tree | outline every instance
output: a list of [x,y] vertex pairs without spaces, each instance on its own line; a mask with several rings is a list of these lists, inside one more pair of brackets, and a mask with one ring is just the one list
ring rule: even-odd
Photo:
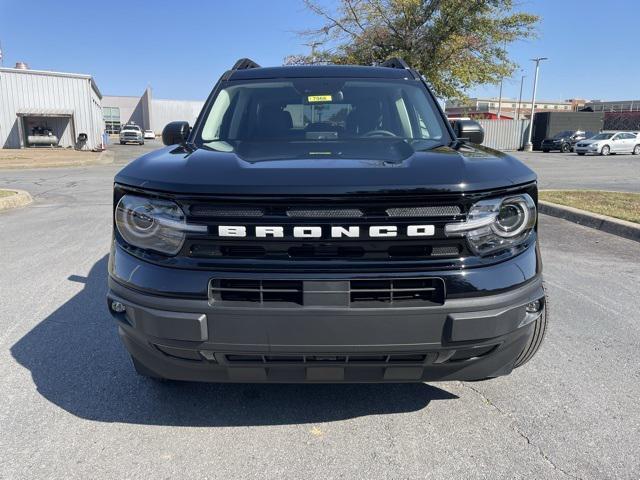
[[284,60],[288,64],[326,63],[376,65],[393,56],[401,57],[423,74],[438,96],[446,98],[463,98],[467,90],[479,84],[497,84],[502,78],[511,76],[517,65],[509,60],[506,48],[510,43],[535,36],[535,27],[539,19],[536,15],[514,11],[514,0],[339,0],[336,7],[326,7],[314,0],[304,0],[306,7],[323,19],[321,28],[299,32],[312,48],[312,55],[291,55]]

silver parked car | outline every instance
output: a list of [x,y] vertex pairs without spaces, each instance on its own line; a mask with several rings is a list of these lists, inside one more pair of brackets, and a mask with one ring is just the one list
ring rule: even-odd
[[640,139],[637,132],[617,131],[604,131],[588,139],[579,141],[574,148],[575,152],[579,155],[591,154],[608,155],[612,153],[631,153],[635,155],[640,155]]

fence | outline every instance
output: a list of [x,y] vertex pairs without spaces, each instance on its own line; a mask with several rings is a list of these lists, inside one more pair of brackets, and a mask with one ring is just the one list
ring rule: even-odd
[[640,112],[605,112],[604,123],[603,129],[607,130],[640,130]]
[[517,150],[523,147],[526,140],[526,136],[530,121],[527,119],[519,120],[478,120],[484,131],[484,138],[483,145],[492,148],[499,150]]

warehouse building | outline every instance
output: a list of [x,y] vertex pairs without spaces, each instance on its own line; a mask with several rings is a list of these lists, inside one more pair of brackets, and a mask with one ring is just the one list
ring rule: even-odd
[[611,101],[593,100],[586,102],[585,107],[591,108],[594,111],[617,112],[621,112],[640,111],[640,102],[639,98],[634,100],[617,100]]
[[18,148],[40,146],[49,146],[71,147],[79,149],[96,149],[101,147],[104,124],[101,103],[102,96],[91,75],[33,70],[28,69],[25,64],[17,64],[16,68],[0,68],[0,148]]
[[122,126],[128,123],[135,123],[145,130],[153,130],[156,134],[160,134],[165,125],[170,122],[180,120],[186,121],[193,125],[204,103],[203,101],[192,101],[157,99],[153,98],[151,88],[148,87],[140,97],[130,96],[109,96],[105,95],[102,99],[105,127],[109,134],[118,134]]
[[133,122],[160,135],[166,123],[182,119],[193,125],[203,105],[204,101],[190,101],[153,99],[151,88],[147,88],[141,96],[102,96],[91,75],[35,70],[28,69],[24,63],[18,63],[15,68],[0,68],[0,148],[49,147],[69,147],[92,150],[103,147],[103,134],[105,130],[109,133],[118,134],[122,125]]

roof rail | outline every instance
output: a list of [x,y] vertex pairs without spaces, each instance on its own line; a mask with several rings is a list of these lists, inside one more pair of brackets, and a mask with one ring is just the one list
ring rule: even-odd
[[260,68],[260,65],[253,61],[253,60],[246,58],[241,58],[234,64],[231,70],[240,70],[256,68]]
[[410,66],[401,58],[397,57],[393,57],[388,59],[379,66],[383,67],[399,69],[410,69]]

